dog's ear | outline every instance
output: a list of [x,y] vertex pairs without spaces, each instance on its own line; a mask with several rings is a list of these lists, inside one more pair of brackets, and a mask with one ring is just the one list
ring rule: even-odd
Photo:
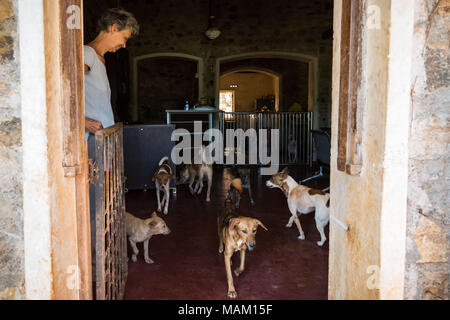
[[152,182],[156,181],[155,180],[155,174],[152,178]]
[[229,229],[230,231],[234,229],[240,222],[240,219],[238,218],[233,218],[229,220]]
[[156,226],[157,225],[157,221],[154,220],[154,217],[146,219],[145,218],[144,222],[147,226],[152,227]]
[[157,221],[153,220],[151,220],[150,222],[149,220],[148,226],[151,227],[155,227],[157,225]]
[[279,176],[282,180],[286,179],[288,177],[289,171],[288,167],[285,167],[281,172],[280,170]]
[[260,220],[256,219],[254,219],[255,223],[260,226],[267,231],[268,231],[268,230]]
[[156,212],[157,211],[154,211],[151,216],[151,217],[144,220],[144,223],[149,226],[154,226],[156,225],[156,221],[155,223],[154,218],[157,218],[158,216]]

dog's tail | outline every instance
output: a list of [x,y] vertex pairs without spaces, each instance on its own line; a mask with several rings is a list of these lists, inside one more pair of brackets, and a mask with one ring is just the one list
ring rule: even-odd
[[[233,179],[230,185],[227,196],[225,202],[227,202],[236,203],[237,195],[237,194],[241,195],[242,193],[243,188],[242,187],[242,182],[240,178],[236,178],[234,179]],[[234,193],[234,198],[233,196]]]
[[169,161],[169,158],[166,156],[164,157],[160,160],[159,165],[160,167],[165,161]]

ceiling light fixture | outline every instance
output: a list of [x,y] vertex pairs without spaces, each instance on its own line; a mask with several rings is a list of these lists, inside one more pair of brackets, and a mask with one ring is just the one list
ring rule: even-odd
[[212,5],[213,0],[210,0],[209,3],[209,13],[208,28],[205,33],[206,36],[211,40],[213,40],[219,37],[221,33],[221,31],[216,27],[215,26],[215,16],[213,13],[213,3]]
[[217,28],[213,26],[213,22],[215,17],[214,16],[210,16],[210,22],[207,30],[205,33],[208,38],[212,40],[213,40],[219,37],[221,33],[221,31]]

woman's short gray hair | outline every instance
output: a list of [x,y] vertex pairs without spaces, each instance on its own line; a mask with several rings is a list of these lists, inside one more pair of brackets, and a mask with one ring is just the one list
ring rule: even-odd
[[131,29],[131,35],[135,36],[139,34],[139,25],[133,14],[123,9],[119,8],[110,8],[105,11],[101,16],[98,21],[97,26],[97,31],[99,32],[103,31],[108,32],[109,27],[115,24],[117,25],[119,31],[126,29]]

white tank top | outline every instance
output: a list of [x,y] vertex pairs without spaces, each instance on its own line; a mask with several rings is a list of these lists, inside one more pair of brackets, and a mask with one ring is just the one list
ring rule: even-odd
[[[93,119],[101,122],[104,128],[114,125],[114,117],[111,104],[111,91],[105,66],[98,57],[95,51],[92,47],[85,45],[84,48],[84,64],[88,66],[90,70],[85,72],[85,117]],[[88,139],[89,133],[87,130],[84,138]]]

